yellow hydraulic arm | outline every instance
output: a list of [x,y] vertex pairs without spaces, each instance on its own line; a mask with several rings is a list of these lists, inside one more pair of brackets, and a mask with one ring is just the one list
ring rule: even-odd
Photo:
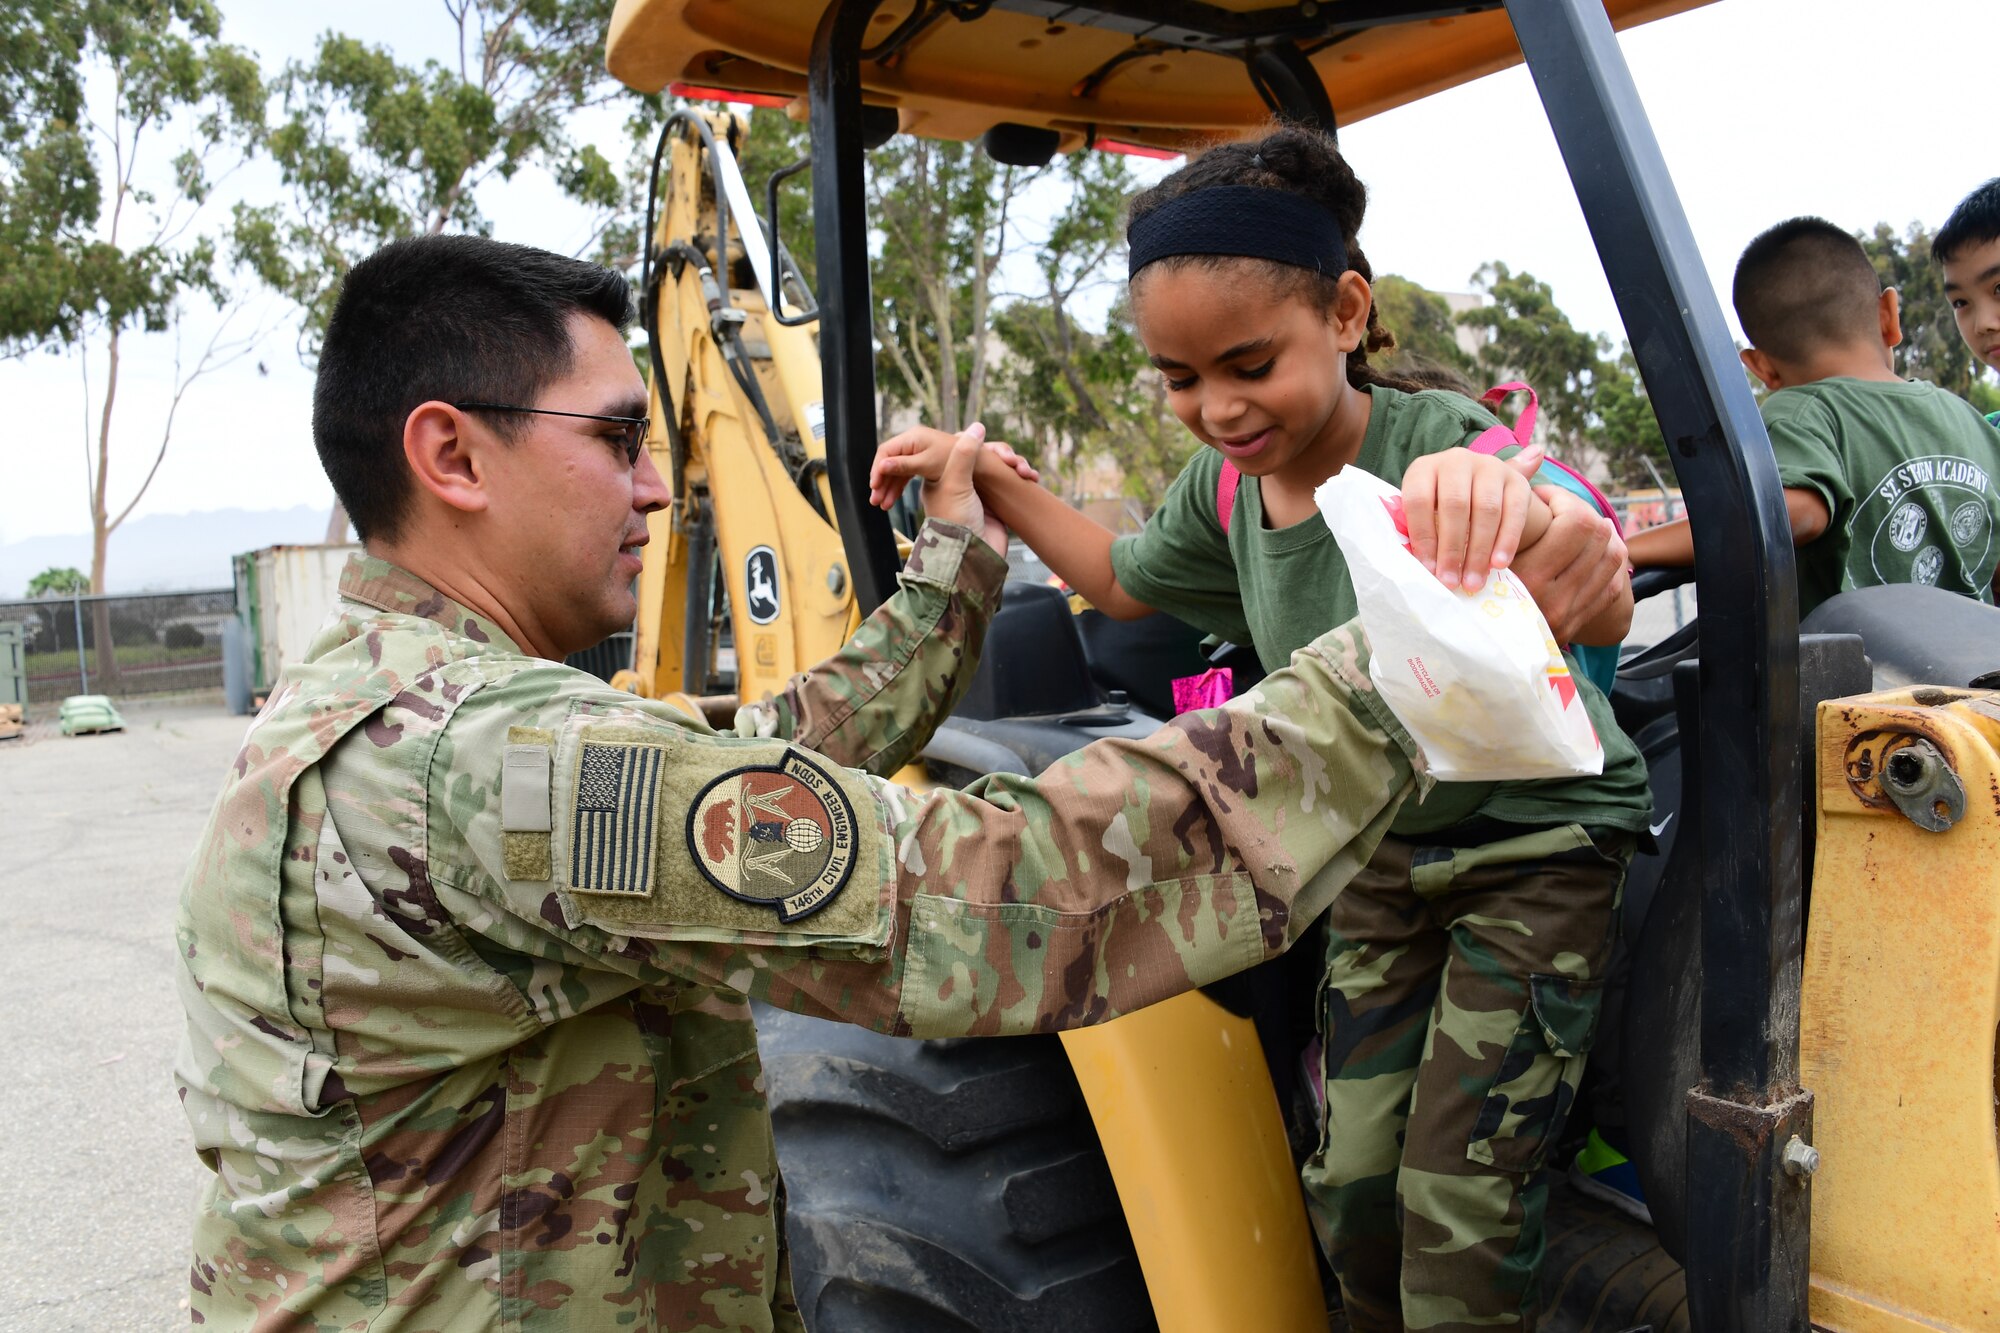
[[[748,126],[731,111],[677,112],[663,132],[653,266],[648,273],[645,314],[653,353],[651,454],[673,490],[672,508],[654,516],[641,579],[632,676],[619,682],[648,697],[710,694],[734,650],[736,695],[760,699],[838,648],[859,621],[825,478],[825,435],[816,322],[782,323],[773,310],[798,318],[797,305],[786,301],[784,275],[772,269],[769,240],[751,207],[736,156]],[[730,644],[723,644],[716,594],[718,580],[728,599]]]

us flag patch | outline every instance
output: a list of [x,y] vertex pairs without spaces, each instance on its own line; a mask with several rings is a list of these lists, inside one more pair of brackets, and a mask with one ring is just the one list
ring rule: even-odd
[[570,881],[574,890],[593,893],[645,896],[651,894],[663,746],[584,743],[582,747],[575,798]]

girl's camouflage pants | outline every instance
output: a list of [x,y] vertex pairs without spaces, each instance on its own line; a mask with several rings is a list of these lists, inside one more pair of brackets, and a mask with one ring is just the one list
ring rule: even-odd
[[1468,847],[1428,846],[1390,838],[1329,909],[1327,956],[1320,1006],[1326,1121],[1320,1144],[1302,1172],[1310,1210],[1355,1332],[1533,1329],[1547,1187],[1536,1177],[1548,1146],[1560,1133],[1592,1042],[1632,836],[1568,825]]

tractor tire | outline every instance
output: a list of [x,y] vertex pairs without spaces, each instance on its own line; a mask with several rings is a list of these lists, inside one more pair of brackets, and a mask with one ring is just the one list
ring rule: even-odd
[[1551,1183],[1546,1221],[1547,1247],[1542,1267],[1543,1312],[1540,1325],[1544,1333],[1617,1333],[1636,1328],[1649,1328],[1655,1333],[1691,1333],[1684,1272],[1661,1248],[1652,1230],[1605,1205],[1581,1195],[1559,1179]]
[[785,1194],[784,1222],[796,1298],[811,1333],[1072,1333],[1155,1329],[1146,1287],[1096,1133],[1059,1039],[1052,1036],[974,1040],[909,1041],[759,1006],[757,1022]]

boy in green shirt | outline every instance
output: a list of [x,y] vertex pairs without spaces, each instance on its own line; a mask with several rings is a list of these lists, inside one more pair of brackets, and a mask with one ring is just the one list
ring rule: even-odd
[[[1930,257],[1942,268],[1946,298],[1962,337],[1975,356],[1986,365],[2000,371],[2000,178],[1994,178],[1971,193],[1955,209],[1933,240]],[[1987,421],[2000,428],[2000,410],[1988,415]]]
[[[1802,216],[1777,225],[1753,240],[1738,262],[1731,296],[1750,346],[1740,354],[1746,367],[1772,391],[1761,408],[1778,466],[1796,546],[1801,616],[1842,590],[1893,583],[1929,583],[1991,604],[1996,564],[2000,564],[2000,439],[1967,402],[1925,381],[1901,380],[1893,369],[1892,350],[1901,340],[1897,291],[1883,288],[1856,239],[1822,219]],[[1635,566],[1693,564],[1692,538],[1685,520],[1636,533],[1627,543]]]

